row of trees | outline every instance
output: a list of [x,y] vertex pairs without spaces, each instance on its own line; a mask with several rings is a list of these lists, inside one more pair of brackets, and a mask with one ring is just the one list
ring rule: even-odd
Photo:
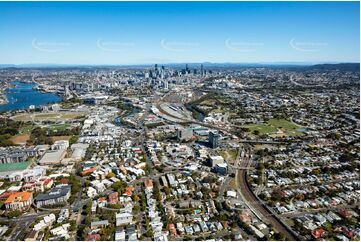
[[19,133],[19,129],[23,124],[24,123],[20,122],[5,118],[1,118],[3,119],[0,119],[0,147],[8,146],[12,146],[15,144],[11,141],[11,137],[18,134]]

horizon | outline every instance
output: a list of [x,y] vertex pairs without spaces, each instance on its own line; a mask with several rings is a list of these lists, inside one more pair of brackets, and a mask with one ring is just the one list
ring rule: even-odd
[[0,2],[0,27],[3,37],[0,41],[0,65],[127,65],[131,66],[136,65],[198,63],[265,64],[286,63],[284,64],[300,63],[305,64],[360,63],[359,2]]
[[[265,63],[259,62],[252,63],[240,62],[178,62],[176,63],[161,63],[162,66],[170,67],[175,66],[186,65],[202,65],[219,66],[223,65],[228,66],[262,66],[284,66],[303,67],[307,67],[317,65],[331,65],[354,64],[360,64],[360,62],[321,62],[317,63],[305,62],[273,62],[275,63],[269,62]],[[33,63],[31,64],[0,64],[0,68],[47,68],[78,67],[151,67],[159,63],[151,63],[129,64],[71,64],[43,63]]]

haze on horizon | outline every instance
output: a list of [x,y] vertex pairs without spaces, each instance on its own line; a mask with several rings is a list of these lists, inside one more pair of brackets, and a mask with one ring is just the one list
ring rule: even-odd
[[229,63],[288,63],[295,62],[319,63],[342,62],[360,62],[359,2],[25,2],[0,2],[0,30],[2,38],[0,40],[0,64],[32,64],[37,63],[102,65],[200,62]]

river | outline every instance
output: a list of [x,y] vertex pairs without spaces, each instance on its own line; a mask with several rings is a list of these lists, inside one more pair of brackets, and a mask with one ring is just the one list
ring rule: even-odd
[[52,93],[45,93],[32,89],[37,83],[25,83],[17,81],[12,81],[11,84],[16,86],[5,91],[6,98],[7,96],[8,103],[0,106],[0,112],[5,111],[9,111],[21,109],[27,109],[31,105],[39,106],[41,105],[45,105],[49,103],[56,103],[62,101],[62,97]]

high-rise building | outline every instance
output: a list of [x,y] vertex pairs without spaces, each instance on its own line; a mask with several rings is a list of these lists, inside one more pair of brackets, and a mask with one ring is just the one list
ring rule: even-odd
[[165,80],[163,82],[163,88],[166,90],[168,90],[169,86],[168,82],[169,81]]
[[155,71],[154,69],[155,73],[155,77],[158,77],[160,72],[158,68],[158,66],[159,65],[155,64]]
[[211,131],[210,133],[209,131],[209,137],[208,135],[209,141],[209,143],[212,148],[217,148],[219,144],[219,140],[220,136],[219,134]]

